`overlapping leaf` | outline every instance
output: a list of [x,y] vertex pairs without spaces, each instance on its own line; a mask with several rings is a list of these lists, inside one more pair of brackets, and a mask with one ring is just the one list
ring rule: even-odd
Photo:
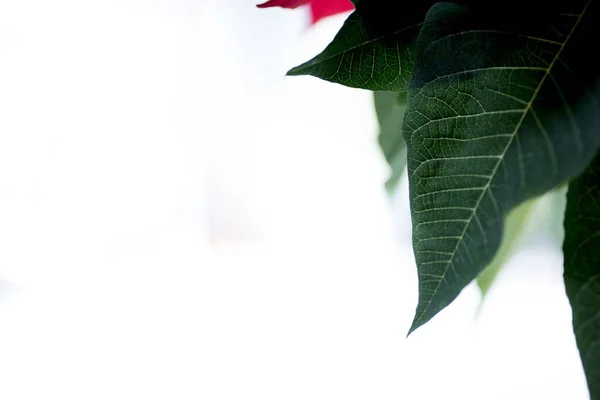
[[599,155],[582,176],[572,182],[569,186],[565,219],[564,266],[564,276],[566,291],[572,307],[574,330],[583,365],[586,373],[591,400],[600,400],[600,251],[600,183],[600,157]]
[[574,177],[590,162],[600,142],[600,68],[589,57],[597,51],[593,38],[600,38],[599,5],[591,1],[572,0],[562,9],[536,9],[530,14],[495,3],[491,6],[448,3],[438,3],[430,10],[418,40],[417,61],[409,90],[409,104],[405,115],[404,134],[407,145],[414,249],[419,271],[419,301],[411,332],[426,322],[453,300],[493,258],[500,244],[505,214],[528,199],[538,196]]
[[311,75],[332,82],[352,87],[380,91],[404,91],[414,65],[414,46],[422,23],[429,8],[434,2],[430,0],[416,2],[415,6],[409,4],[400,8],[396,2],[383,0],[359,1],[355,1],[356,9],[349,17],[334,39],[321,54],[307,62],[289,71],[287,75]]
[[390,176],[385,185],[389,193],[392,193],[396,187],[406,167],[406,147],[401,132],[402,124],[407,103],[407,97],[406,92],[397,93],[391,92],[374,92],[374,99],[375,108],[380,127],[380,132],[378,137],[378,141],[387,162],[390,167],[391,172]]

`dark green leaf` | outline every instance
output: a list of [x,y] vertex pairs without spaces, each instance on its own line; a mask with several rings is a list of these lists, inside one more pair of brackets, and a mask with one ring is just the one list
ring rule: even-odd
[[404,91],[414,65],[414,45],[426,13],[433,1],[420,1],[415,5],[399,8],[397,3],[383,0],[359,2],[334,39],[321,54],[307,62],[289,71],[287,75],[311,75],[332,82],[348,86],[378,91]]
[[594,39],[600,37],[599,8],[598,2],[570,0],[559,13],[520,14],[513,8],[505,12],[501,7],[476,8],[452,3],[437,3],[429,12],[418,41],[417,60],[409,90],[409,102],[404,121],[404,136],[407,146],[414,249],[419,273],[419,302],[410,332],[425,323],[446,306],[491,262],[501,243],[504,218],[509,211],[528,199],[538,196],[576,176],[590,162],[600,142],[600,69],[589,57],[597,51]]
[[406,147],[401,133],[402,123],[407,102],[406,92],[401,93],[387,92],[374,92],[374,98],[375,108],[380,127],[380,131],[378,141],[386,160],[391,168],[391,175],[386,184],[386,188],[391,194],[396,187],[406,167]]
[[577,342],[587,379],[590,392],[591,400],[600,400],[600,241],[600,155],[583,175],[570,183],[567,198],[567,205],[564,225],[565,229],[564,254],[564,277],[567,295],[572,307],[573,325]]

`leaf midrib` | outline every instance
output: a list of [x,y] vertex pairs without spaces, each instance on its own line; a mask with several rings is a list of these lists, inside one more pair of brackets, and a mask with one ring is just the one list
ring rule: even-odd
[[486,185],[482,188],[481,193],[476,203],[473,208],[473,211],[468,219],[456,245],[439,280],[428,301],[426,306],[420,313],[413,323],[409,333],[415,330],[425,315],[438,292],[442,282],[444,281],[450,267],[453,263],[458,249],[464,238],[465,233],[470,226],[484,196],[489,189],[491,183],[497,171],[513,141],[521,128],[526,117],[532,108],[538,94],[551,72],[554,65],[559,58],[568,42],[579,25],[592,0],[588,0],[580,14],[577,15],[577,19],[573,25],[569,33],[565,38],[553,59],[545,70],[544,74],[526,106],[523,110],[523,114],[517,124],[501,155],[499,156],[498,161],[494,168]]

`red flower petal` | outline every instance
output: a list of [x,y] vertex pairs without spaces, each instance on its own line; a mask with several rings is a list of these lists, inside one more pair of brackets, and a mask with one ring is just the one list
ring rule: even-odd
[[293,9],[305,4],[310,4],[311,9],[312,21],[313,24],[322,19],[329,16],[348,11],[353,10],[354,7],[350,0],[269,0],[264,3],[256,5],[260,8],[279,7]]
[[259,8],[278,7],[293,9],[310,2],[310,0],[270,0],[256,6]]
[[312,0],[310,2],[312,17],[312,22],[313,24],[323,18],[340,13],[346,12],[354,9],[354,7],[350,0]]

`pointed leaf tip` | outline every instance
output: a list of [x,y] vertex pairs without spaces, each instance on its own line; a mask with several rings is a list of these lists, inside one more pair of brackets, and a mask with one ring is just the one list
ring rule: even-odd
[[[331,43],[317,56],[288,72],[287,76],[310,75],[331,82],[350,87],[376,91],[385,91],[394,92],[405,91],[415,62],[414,58],[416,41],[427,10],[434,1],[430,0],[418,6],[408,8],[395,19],[389,16],[396,13],[396,6],[382,0],[377,0],[368,7],[357,8],[347,19]],[[378,68],[379,65],[386,65],[386,68]]]
[[287,70],[286,76],[297,76],[304,75],[301,71],[301,69],[302,65],[292,68],[288,71]]
[[418,328],[414,326],[414,322],[413,324],[408,331],[407,336],[406,334],[406,338],[409,338],[413,332]]

